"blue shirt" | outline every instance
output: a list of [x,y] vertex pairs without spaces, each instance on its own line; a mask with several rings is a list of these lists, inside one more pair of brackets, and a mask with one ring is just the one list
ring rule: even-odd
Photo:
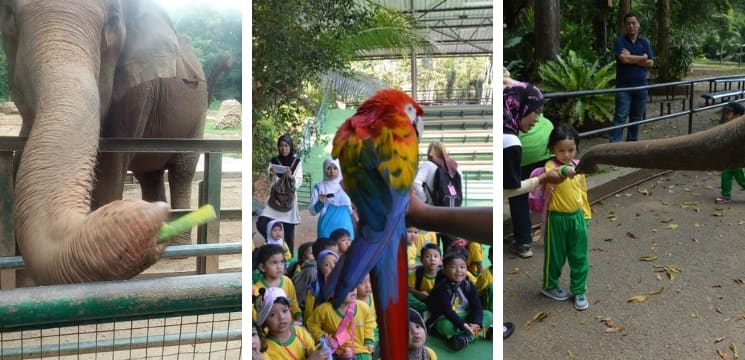
[[648,69],[642,66],[631,64],[623,64],[618,58],[624,48],[628,50],[631,55],[641,55],[646,54],[649,60],[653,58],[653,53],[650,45],[647,39],[642,37],[637,37],[636,42],[632,43],[630,39],[626,36],[618,36],[614,42],[614,52],[616,59],[616,88],[640,86],[647,85]]

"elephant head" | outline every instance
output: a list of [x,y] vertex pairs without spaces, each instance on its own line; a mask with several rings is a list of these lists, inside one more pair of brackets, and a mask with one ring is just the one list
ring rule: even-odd
[[577,170],[586,173],[596,172],[598,164],[605,164],[638,168],[681,170],[721,170],[745,167],[745,154],[742,149],[745,144],[745,117],[741,117],[725,124],[692,134],[669,138],[631,142],[602,144],[591,147],[583,154]]
[[128,201],[113,201],[91,212],[91,194],[102,122],[119,98],[127,96],[128,90],[144,82],[160,78],[179,78],[185,83],[203,81],[205,76],[184,63],[179,41],[165,13],[148,0],[0,0],[0,27],[8,64],[8,79],[12,96],[23,119],[21,135],[29,137],[17,169],[14,212],[16,239],[28,270],[37,283],[43,284],[122,279],[134,276],[158,260],[164,247],[157,242],[158,229],[168,216],[168,205],[162,202]]

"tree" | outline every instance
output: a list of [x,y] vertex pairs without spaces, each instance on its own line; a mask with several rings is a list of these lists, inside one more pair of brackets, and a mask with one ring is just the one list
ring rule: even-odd
[[322,93],[319,88],[321,74],[327,74],[327,86],[345,86],[343,80],[355,77],[350,69],[351,61],[368,49],[399,47],[409,50],[422,42],[421,37],[413,36],[413,18],[403,14],[376,7],[372,8],[364,7],[354,0],[286,1],[281,0],[259,0],[253,2],[253,52],[252,63],[253,79],[252,83],[253,101],[252,107],[253,147],[253,171],[261,171],[276,150],[276,139],[281,133],[290,132],[297,139],[305,121],[321,103]]
[[560,49],[560,0],[535,1],[535,31],[534,35],[535,51],[535,56],[539,63],[555,59]]
[[658,77],[658,82],[671,81],[679,78],[670,65],[670,57],[671,53],[670,44],[670,23],[671,17],[669,0],[658,0],[657,3],[658,39],[657,44],[657,49],[655,49],[655,57],[658,59],[656,65],[659,66]]
[[206,76],[208,76],[219,60],[226,55],[230,55],[234,61],[232,67],[220,77],[216,86],[214,98],[219,100],[230,99],[242,100],[242,17],[240,13],[221,11],[205,6],[184,8],[171,14],[174,26],[193,48],[197,57],[201,62]]

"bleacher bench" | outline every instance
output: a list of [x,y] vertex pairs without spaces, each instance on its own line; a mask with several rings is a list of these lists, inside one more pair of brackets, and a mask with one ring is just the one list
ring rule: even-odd
[[705,100],[705,104],[708,105],[710,100],[714,104],[718,101],[723,102],[728,101],[732,99],[741,98],[743,97],[743,89],[736,89],[734,90],[728,90],[722,91],[703,94],[701,95]]

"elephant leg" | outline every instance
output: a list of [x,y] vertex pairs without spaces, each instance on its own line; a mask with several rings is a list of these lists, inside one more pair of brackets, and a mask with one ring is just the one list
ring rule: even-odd
[[103,153],[99,153],[99,160],[95,170],[96,176],[96,181],[92,193],[92,199],[91,208],[95,210],[100,207],[113,201],[122,199],[124,182],[124,177],[126,173],[127,165],[130,158],[129,154],[116,152],[107,152]]
[[[199,156],[197,153],[182,153],[174,155],[168,165],[168,180],[170,191],[172,209],[188,209],[192,207],[191,194],[192,196],[192,185]],[[191,244],[191,232],[187,232],[180,235],[172,244],[182,245]]]
[[142,200],[149,201],[149,202],[160,201],[166,202],[167,201],[165,193],[164,178],[164,170],[155,170],[157,171],[143,172],[137,172],[134,174],[140,184],[142,196]]

